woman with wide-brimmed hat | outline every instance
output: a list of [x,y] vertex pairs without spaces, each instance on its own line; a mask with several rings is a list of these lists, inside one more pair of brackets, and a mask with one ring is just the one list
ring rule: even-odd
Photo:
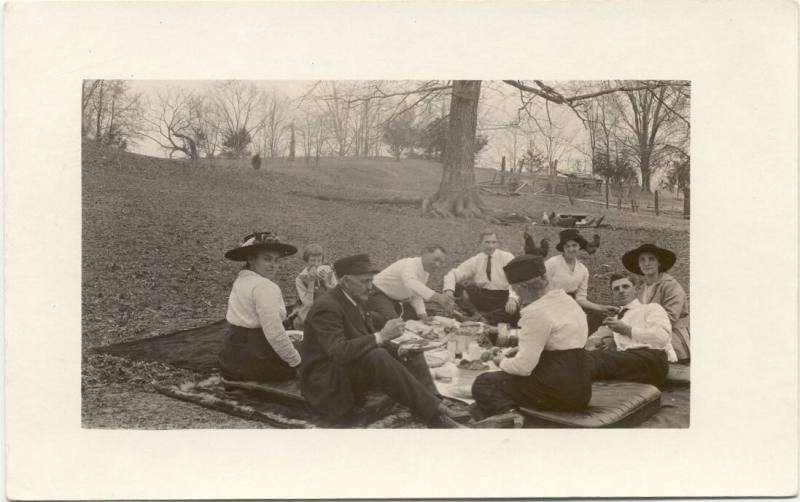
[[638,294],[639,301],[644,304],[651,303],[658,303],[666,310],[672,325],[672,345],[680,362],[686,362],[690,360],[690,341],[689,316],[687,296],[683,287],[671,276],[665,272],[672,268],[676,261],[676,255],[672,251],[657,246],[651,243],[646,243],[635,249],[627,251],[622,258],[622,262],[625,268],[631,272],[644,277],[644,281]]
[[550,258],[545,263],[548,279],[553,289],[563,289],[566,293],[574,298],[587,314],[590,326],[590,333],[597,328],[605,317],[616,315],[617,308],[609,305],[598,304],[589,300],[587,296],[588,290],[589,270],[578,259],[579,250],[586,250],[588,242],[576,229],[566,229],[559,232],[559,241],[555,247],[561,253]]
[[283,242],[272,232],[256,232],[245,237],[240,245],[224,254],[227,259],[246,263],[233,284],[228,303],[226,318],[230,326],[229,333],[219,357],[222,377],[232,380],[247,380],[278,381],[294,378],[301,358],[286,332],[283,323],[288,315],[280,288],[273,281],[278,271],[280,258],[295,254],[298,248]]

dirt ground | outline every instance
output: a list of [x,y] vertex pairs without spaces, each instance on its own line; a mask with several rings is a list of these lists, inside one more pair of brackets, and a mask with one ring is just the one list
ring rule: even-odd
[[[113,152],[85,143],[83,155],[83,243],[82,311],[83,320],[82,411],[84,427],[128,427],[161,428],[262,426],[173,400],[149,391],[149,381],[189,378],[179,370],[154,363],[138,363],[88,353],[94,347],[205,325],[224,317],[228,292],[239,267],[222,257],[244,234],[257,230],[273,230],[299,247],[315,242],[324,244],[329,260],[358,252],[369,252],[377,266],[386,266],[398,258],[415,255],[422,245],[437,242],[448,248],[452,265],[476,253],[479,232],[489,226],[474,220],[445,220],[422,218],[418,205],[375,203],[375,199],[414,198],[434,192],[442,169],[436,164],[420,161],[325,159],[319,169],[296,162],[291,167],[285,163],[257,171],[236,165],[192,166],[188,163]],[[534,215],[547,211],[605,214],[610,227],[597,230],[603,242],[599,251],[583,260],[592,274],[589,297],[601,301],[607,297],[607,285],[598,273],[621,268],[619,261],[622,252],[650,240],[675,250],[679,261],[670,273],[689,291],[689,222],[681,219],[632,214],[581,203],[571,207],[566,199],[538,196],[505,197],[486,195],[483,202],[495,209],[524,212]],[[288,303],[294,299],[293,279],[303,265],[299,255],[286,260],[279,282]],[[521,253],[523,225],[493,226],[505,249]],[[557,240],[558,228],[544,227],[534,237]],[[318,194],[335,195],[344,200],[319,200]],[[441,276],[432,278],[433,287],[440,287]],[[492,173],[478,172],[479,179]]]

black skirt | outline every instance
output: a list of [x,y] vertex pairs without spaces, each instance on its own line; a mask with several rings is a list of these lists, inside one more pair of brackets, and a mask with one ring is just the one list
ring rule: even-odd
[[225,379],[234,380],[261,381],[280,381],[295,378],[295,370],[282,360],[267,341],[261,328],[247,328],[229,324],[229,332],[219,356],[219,361],[222,375]]

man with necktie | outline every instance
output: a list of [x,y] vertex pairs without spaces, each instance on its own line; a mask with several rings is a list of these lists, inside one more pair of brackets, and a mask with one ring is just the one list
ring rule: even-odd
[[631,277],[623,273],[615,273],[610,278],[610,286],[613,304],[621,308],[616,316],[606,318],[601,326],[587,341],[587,356],[593,380],[624,380],[661,385],[665,382],[669,367],[669,362],[676,362],[677,358],[671,343],[671,325],[666,311],[657,303],[641,304],[636,297],[636,288]]
[[503,269],[515,256],[509,252],[498,249],[499,244],[496,233],[489,231],[485,231],[480,234],[480,244],[481,252],[465,261],[445,275],[443,289],[445,294],[454,298],[460,297],[462,291],[466,291],[469,302],[491,325],[503,322],[515,325],[519,318],[519,298],[510,289],[505,273]]

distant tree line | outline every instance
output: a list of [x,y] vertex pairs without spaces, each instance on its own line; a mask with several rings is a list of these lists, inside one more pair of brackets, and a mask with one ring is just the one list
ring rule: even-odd
[[[242,158],[258,155],[262,166],[278,156],[318,164],[320,157],[373,157],[389,154],[396,158],[419,157],[445,164],[441,189],[427,207],[440,216],[459,215],[481,217],[483,213],[474,178],[475,157],[489,144],[488,126],[481,116],[481,90],[483,86],[507,97],[519,92],[517,115],[511,122],[495,128],[513,138],[510,169],[556,176],[570,151],[582,150],[593,173],[615,184],[641,184],[645,192],[655,188],[653,178],[657,173],[662,186],[688,191],[689,176],[690,84],[684,81],[607,81],[546,83],[541,81],[321,81],[310,83],[303,95],[290,98],[265,84],[248,81],[222,81],[191,89],[178,85],[167,85],[147,99],[122,80],[87,80],[83,82],[82,131],[85,138],[123,149],[145,138],[158,144],[169,157],[177,155],[193,160],[219,157]],[[565,127],[565,114],[575,114],[584,126],[583,131]]]

